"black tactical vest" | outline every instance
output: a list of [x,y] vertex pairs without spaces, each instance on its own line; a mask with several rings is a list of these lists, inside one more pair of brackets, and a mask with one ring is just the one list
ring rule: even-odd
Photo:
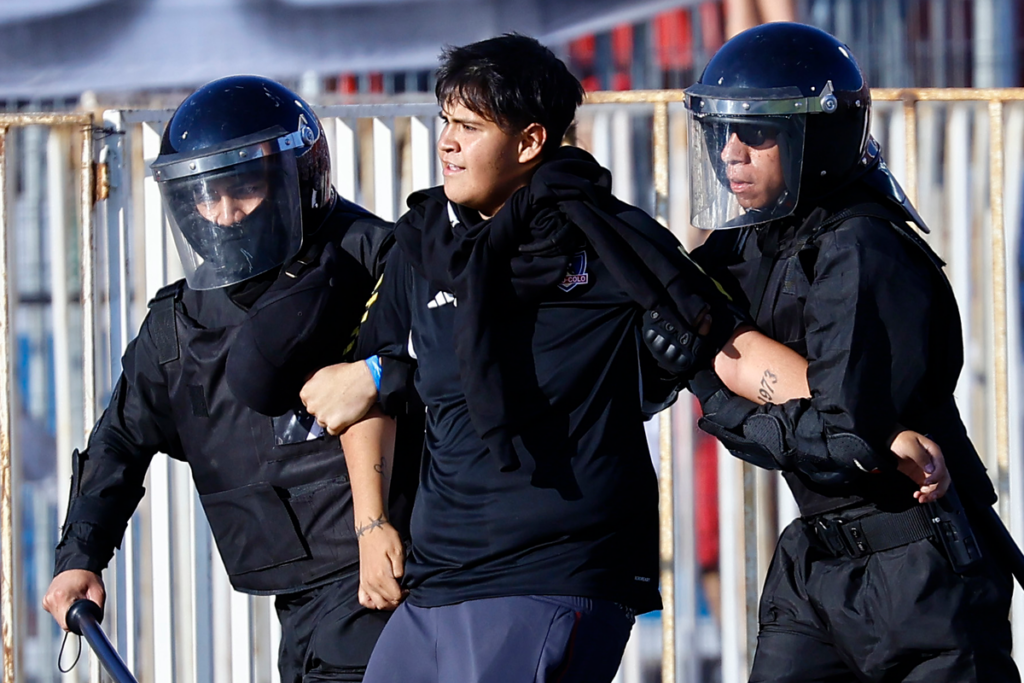
[[179,282],[162,289],[151,303],[151,323],[181,445],[233,587],[253,595],[288,592],[324,583],[342,570],[354,568],[359,558],[353,527],[352,501],[346,466],[338,438],[325,434],[303,410],[296,395],[296,409],[273,419],[249,409],[233,396],[224,378],[226,355],[247,313],[230,301],[224,290],[192,291]]

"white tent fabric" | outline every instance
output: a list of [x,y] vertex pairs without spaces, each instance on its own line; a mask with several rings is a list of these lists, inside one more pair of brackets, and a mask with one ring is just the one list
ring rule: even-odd
[[0,98],[75,96],[87,90],[103,92],[194,86],[220,76],[237,73],[255,73],[278,78],[296,78],[309,71],[325,75],[356,71],[432,68],[442,45],[467,43],[509,31],[526,33],[552,44],[628,21],[636,21],[664,10],[697,3],[691,0],[6,0],[0,4]]

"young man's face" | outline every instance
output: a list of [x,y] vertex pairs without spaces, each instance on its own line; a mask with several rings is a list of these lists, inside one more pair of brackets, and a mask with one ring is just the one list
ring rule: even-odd
[[450,201],[477,210],[485,219],[493,216],[516,190],[528,183],[530,175],[539,157],[524,151],[524,134],[507,134],[497,124],[470,110],[461,101],[449,100],[442,108],[443,130],[436,145],[443,169],[445,194]]
[[726,174],[730,189],[743,209],[759,209],[769,206],[779,198],[786,189],[779,148],[774,130],[753,124],[740,123],[731,125],[726,143],[721,152],[721,159],[726,165]]
[[267,181],[261,177],[249,175],[244,176],[213,179],[206,183],[195,194],[196,209],[201,217],[219,226],[231,226],[241,221],[255,210],[267,197],[269,189]]

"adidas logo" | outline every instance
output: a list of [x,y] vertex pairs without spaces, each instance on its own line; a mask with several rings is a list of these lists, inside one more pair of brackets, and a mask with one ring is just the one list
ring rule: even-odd
[[435,309],[450,303],[457,306],[457,301],[454,295],[440,290],[435,297],[427,304],[428,309]]

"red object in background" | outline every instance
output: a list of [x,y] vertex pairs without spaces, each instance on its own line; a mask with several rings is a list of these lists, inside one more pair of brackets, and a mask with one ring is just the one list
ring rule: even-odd
[[628,70],[632,63],[633,57],[633,27],[629,23],[615,27],[611,32],[611,36],[613,59],[616,70]]
[[629,74],[625,72],[620,71],[613,74],[612,85],[612,90],[617,91],[627,91],[632,89],[631,78]]
[[581,83],[586,93],[601,91],[600,79],[595,75],[591,75],[582,79]]
[[[696,549],[699,566],[702,572],[717,571],[719,564],[720,543],[719,536],[718,485],[717,460],[718,456],[718,440],[699,429],[695,429],[694,472],[694,505],[696,513]],[[700,413],[699,406],[694,406],[694,418]]]
[[383,93],[384,91],[383,74],[379,72],[374,72],[369,74],[369,89],[371,93]]
[[358,77],[354,74],[342,74],[338,80],[338,89],[339,93],[348,95],[358,93]]
[[699,8],[703,41],[703,47],[708,56],[713,55],[724,43],[724,19],[722,14],[723,8],[720,1],[700,3]]
[[596,57],[596,35],[590,34],[569,42],[569,53],[571,61],[580,68],[586,70],[593,68]]
[[662,70],[678,70],[687,69],[693,66],[693,40],[692,13],[687,9],[682,8],[658,15],[653,21],[655,48],[655,53],[658,67]]

